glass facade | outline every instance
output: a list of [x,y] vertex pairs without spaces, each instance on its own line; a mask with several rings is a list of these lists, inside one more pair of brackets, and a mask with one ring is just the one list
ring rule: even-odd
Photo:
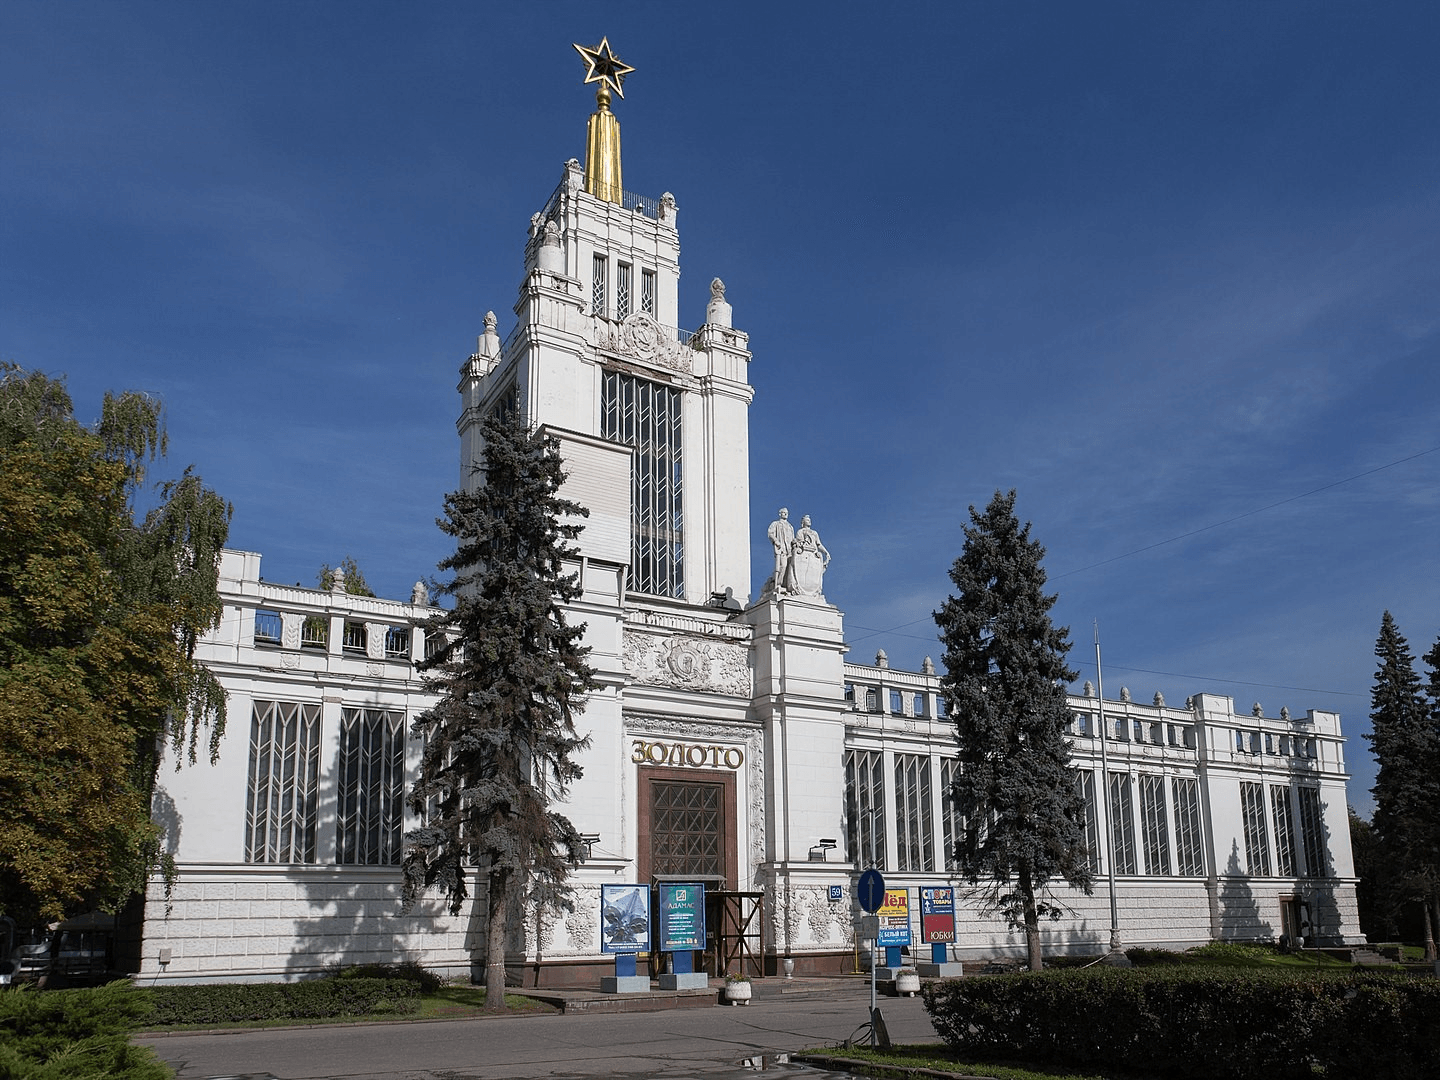
[[639,593],[676,598],[684,598],[682,454],[683,440],[683,394],[680,390],[618,372],[608,371],[602,376],[601,433],[603,437],[637,449],[632,472],[632,557],[629,588]]

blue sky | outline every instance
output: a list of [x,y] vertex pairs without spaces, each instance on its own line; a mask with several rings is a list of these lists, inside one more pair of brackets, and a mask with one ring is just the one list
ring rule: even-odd
[[[929,615],[945,595],[967,508],[1010,486],[1042,543],[1082,679],[1093,676],[1092,621],[1100,622],[1109,695],[1231,693],[1240,706],[1338,709],[1347,721],[1352,802],[1368,811],[1373,768],[1363,734],[1381,611],[1391,609],[1418,656],[1440,635],[1440,68],[1440,9],[1423,3],[773,4],[10,3],[0,11],[0,357],[67,377],[82,417],[93,417],[105,388],[147,389],[166,402],[174,472],[189,462],[236,506],[231,545],[263,552],[267,578],[313,584],[317,566],[353,554],[380,594],[403,598],[446,550],[432,519],[458,477],[455,380],[488,308],[510,329],[526,226],[582,144],[593,95],[570,43],[608,40],[635,71],[618,106],[628,189],[677,196],[683,252],[682,324],[697,325],[717,274],[752,345],[752,521],[758,538],[779,504],[812,516],[835,560],[825,585],[861,661],[883,646],[897,668],[939,653]],[[765,576],[769,549],[760,539],[752,586]]]

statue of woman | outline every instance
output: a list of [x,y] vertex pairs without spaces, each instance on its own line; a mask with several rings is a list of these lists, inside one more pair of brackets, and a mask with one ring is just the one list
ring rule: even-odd
[[799,595],[817,597],[822,596],[823,574],[830,560],[830,554],[811,525],[811,518],[807,514],[802,519],[800,528],[795,534],[791,554],[787,585],[788,590]]

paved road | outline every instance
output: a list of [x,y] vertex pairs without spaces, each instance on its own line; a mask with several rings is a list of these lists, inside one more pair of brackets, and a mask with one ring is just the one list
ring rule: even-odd
[[[752,1005],[634,1014],[543,1016],[250,1031],[240,1033],[154,1036],[139,1039],[178,1068],[181,1080],[227,1077],[271,1077],[288,1080],[482,1080],[509,1078],[624,1076],[669,1080],[773,1077],[817,1080],[830,1074],[775,1063],[773,1055],[842,1041],[867,1019],[868,991],[853,985],[821,993],[758,997]],[[933,1041],[935,1033],[918,999],[881,998],[881,1008],[892,1039],[897,1042]]]

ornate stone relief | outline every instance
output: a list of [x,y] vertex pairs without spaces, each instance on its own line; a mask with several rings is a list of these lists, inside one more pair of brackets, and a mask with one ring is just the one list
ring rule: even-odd
[[819,888],[808,889],[811,895],[809,911],[807,919],[811,933],[812,941],[816,944],[825,944],[831,941],[832,915],[831,906],[825,891]]
[[758,886],[760,882],[760,869],[764,860],[765,782],[765,764],[762,732],[758,728],[721,723],[710,723],[653,716],[627,715],[625,722],[626,733],[681,737],[691,741],[726,741],[742,743],[746,746],[746,791],[741,794],[746,804],[748,824],[749,879]]
[[564,921],[571,951],[581,953],[589,953],[593,945],[600,904],[598,887],[586,885],[574,887],[574,895],[575,909],[565,915]]
[[601,322],[597,332],[596,346],[621,356],[669,369],[684,374],[691,374],[693,369],[691,350],[675,339],[671,331],[645,312],[634,312],[617,325]]
[[657,636],[627,629],[624,634],[623,663],[627,674],[638,683],[713,692],[748,698],[752,695],[752,680],[748,648],[740,644],[692,635]]

